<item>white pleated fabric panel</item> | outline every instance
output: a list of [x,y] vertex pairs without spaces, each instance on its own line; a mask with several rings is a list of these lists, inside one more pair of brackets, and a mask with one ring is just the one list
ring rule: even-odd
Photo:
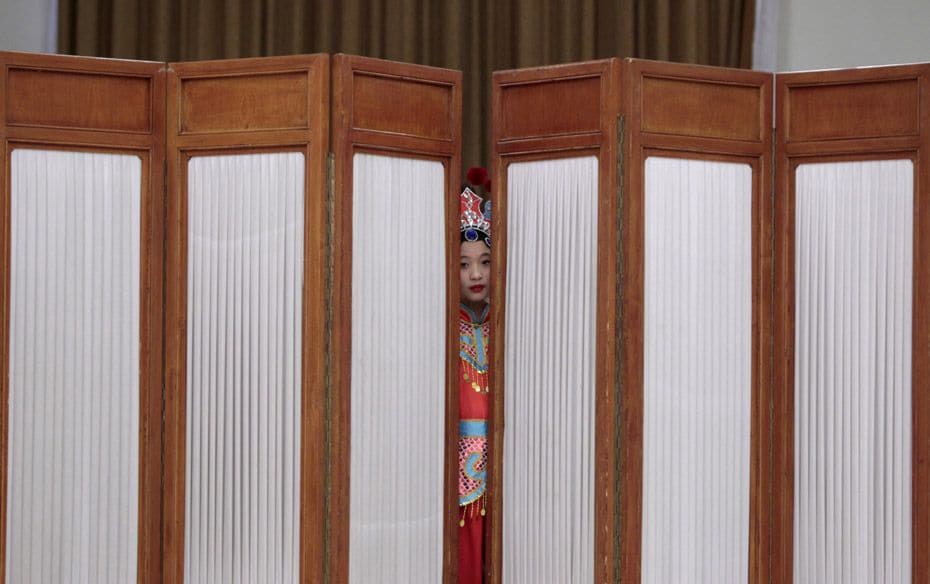
[[503,581],[512,584],[535,582],[568,584],[593,582],[594,556],[594,444],[598,194],[598,162],[596,156],[511,164],[508,168],[507,264],[503,480]]
[[188,166],[188,286],[186,430],[185,583],[281,583],[298,581],[299,561],[302,312],[305,162],[301,152],[193,157]]
[[911,395],[913,214],[914,166],[908,159],[799,165],[796,174],[795,406],[794,582],[807,584],[908,583],[911,579]]
[[748,577],[750,468],[752,320],[752,170],[746,164],[652,157],[645,162],[645,269],[642,578],[643,583],[691,582],[712,584],[745,582]]
[[357,153],[354,157],[353,188],[350,512],[350,582],[364,584],[404,582],[430,584],[442,581],[444,480],[446,335],[446,300],[445,177],[443,164],[437,162]]
[[137,579],[139,462],[139,386],[141,161],[137,156],[16,149],[11,154],[11,276],[8,481],[6,582],[130,583]]

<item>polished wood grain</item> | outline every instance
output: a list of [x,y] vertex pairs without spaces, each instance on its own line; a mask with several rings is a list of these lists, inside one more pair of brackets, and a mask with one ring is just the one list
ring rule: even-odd
[[306,161],[304,183],[304,261],[302,315],[300,489],[300,581],[307,584],[322,582],[324,570],[326,454],[319,445],[326,432],[326,356],[321,340],[325,338],[327,293],[325,287],[327,258],[326,159],[329,148],[329,57],[325,54],[171,64],[168,71],[167,129],[168,159],[166,353],[165,406],[164,553],[165,582],[183,582],[184,571],[186,414],[187,290],[187,164],[194,156],[267,152],[302,152]]
[[643,75],[640,106],[643,113],[642,132],[733,140],[760,141],[763,133],[762,102],[764,96],[761,85],[702,81],[692,79]]
[[387,76],[358,71],[352,78],[352,93],[353,105],[351,127],[357,130],[365,130],[451,142],[457,132],[452,128],[455,120],[452,114],[455,86],[445,81],[432,82],[422,79],[410,79],[394,76]]
[[570,134],[600,132],[600,112],[598,108],[601,85],[601,77],[588,75],[571,78],[561,78],[543,83],[532,83],[512,84],[501,94],[500,141]]
[[226,76],[193,76],[182,78],[179,90],[180,98],[179,113],[181,134],[209,133],[225,133],[237,131],[266,131],[288,129],[307,130],[312,107],[307,98],[309,93],[308,76],[303,70],[290,71],[286,70],[281,72],[249,73]]
[[847,83],[806,85],[794,83],[787,87],[787,99],[783,123],[786,141],[791,142],[877,137],[908,136],[917,136],[919,132],[919,80],[914,77],[899,79],[890,79]]
[[[7,108],[5,119],[8,125],[56,128],[84,129],[95,131],[129,132],[150,134],[153,129],[153,118],[161,113],[153,111],[153,81],[149,76],[38,68],[10,67],[7,71]],[[35,107],[41,103],[44,107]]]
[[925,553],[930,542],[930,355],[920,348],[930,345],[930,315],[925,307],[930,295],[930,208],[930,121],[930,64],[863,69],[781,74],[776,75],[776,126],[786,129],[778,133],[776,145],[775,263],[775,326],[773,372],[775,433],[774,446],[772,549],[772,582],[792,582],[793,574],[794,469],[795,271],[795,170],[799,164],[833,161],[858,160],[911,159],[915,164],[912,338],[913,351],[911,377],[912,391],[912,582],[930,582],[930,557]]
[[346,55],[333,56],[333,115],[332,138],[334,165],[333,188],[328,204],[332,214],[332,286],[331,301],[332,319],[328,333],[330,384],[326,400],[329,442],[327,500],[326,582],[341,584],[349,582],[349,547],[351,424],[351,379],[353,184],[353,158],[358,152],[440,161],[445,167],[445,191],[446,272],[447,323],[445,393],[446,397],[444,499],[443,583],[456,582],[458,518],[458,318],[459,290],[458,273],[450,267],[458,264],[458,195],[461,176],[461,113],[462,93],[461,72]]
[[0,220],[2,224],[0,243],[0,584],[6,580],[6,543],[9,407],[10,195],[10,156],[16,148],[35,148],[137,155],[142,161],[141,209],[139,371],[140,409],[138,583],[162,583],[161,538],[162,511],[161,480],[163,470],[162,435],[164,231],[165,89],[164,64],[75,57],[0,52]]

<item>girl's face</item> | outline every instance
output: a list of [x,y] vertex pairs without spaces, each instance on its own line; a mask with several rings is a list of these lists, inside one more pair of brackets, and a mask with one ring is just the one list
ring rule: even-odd
[[482,241],[462,242],[460,256],[460,277],[462,302],[474,308],[481,308],[482,304],[486,302],[489,292],[490,264],[491,256],[489,247]]

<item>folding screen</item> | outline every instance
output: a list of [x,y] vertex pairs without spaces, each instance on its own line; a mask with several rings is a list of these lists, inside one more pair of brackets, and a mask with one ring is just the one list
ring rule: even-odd
[[515,583],[537,581],[579,582],[610,581],[615,571],[616,511],[616,363],[617,209],[618,103],[619,61],[609,60],[591,63],[495,73],[493,87],[494,238],[491,325],[493,363],[491,371],[492,421],[490,497],[491,515],[491,581]]
[[449,323],[457,322],[458,282],[452,269],[458,248],[456,193],[460,174],[461,76],[459,72],[338,55],[333,60],[334,243],[333,258],[332,401],[326,406],[330,413],[331,475],[329,579],[333,582],[437,582],[454,580],[457,495],[456,459],[458,339]]
[[329,132],[329,56],[309,56],[172,64],[168,73],[168,195],[166,392],[165,579],[175,582],[318,582],[322,580],[325,461],[325,296],[327,223],[324,193]]
[[759,582],[765,580],[767,495],[769,371],[766,356],[771,352],[771,75],[761,73],[627,60],[623,86],[625,126],[624,181],[620,229],[622,236],[620,303],[621,363],[620,515],[621,577],[627,581]]
[[180,64],[164,65],[3,53],[2,99],[4,230],[2,363],[2,507],[4,575],[11,579],[80,579],[88,570],[104,581],[367,581],[396,569],[398,579],[430,581],[453,575],[455,492],[455,401],[453,328],[459,294],[449,266],[456,239],[460,136],[460,73],[351,57],[336,57],[335,157],[330,157],[330,57],[323,55]]
[[930,216],[927,212],[930,165],[928,147],[930,112],[926,105],[930,68],[925,65],[777,75],[777,146],[776,265],[775,394],[776,435],[773,520],[773,582],[925,582],[930,580],[930,562],[926,553],[930,532],[930,453],[927,344],[930,327],[926,309],[930,272],[925,259],[930,251]]
[[164,94],[163,64],[0,53],[0,234],[0,571],[0,582],[161,582],[162,375]]
[[[354,57],[318,55],[170,65],[0,52],[0,542],[0,581],[453,581],[455,569],[457,383],[455,258],[461,97],[460,73]],[[777,75],[777,140],[772,140],[772,75],[630,60],[609,60],[494,75],[494,249],[490,578],[494,581],[921,582],[929,580],[930,468],[927,341],[928,241],[927,65]]]
[[494,80],[495,192],[495,295],[492,303],[494,348],[493,541],[494,581],[515,582],[554,579],[560,581],[759,581],[765,578],[765,492],[768,375],[763,357],[770,349],[770,323],[771,75],[647,62],[611,61],[498,73]]

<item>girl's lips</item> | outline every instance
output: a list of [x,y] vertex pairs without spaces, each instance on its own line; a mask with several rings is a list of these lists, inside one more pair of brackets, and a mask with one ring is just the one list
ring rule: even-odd
[[484,285],[478,285],[474,286],[471,286],[469,289],[473,292],[477,293],[483,291],[485,287]]

